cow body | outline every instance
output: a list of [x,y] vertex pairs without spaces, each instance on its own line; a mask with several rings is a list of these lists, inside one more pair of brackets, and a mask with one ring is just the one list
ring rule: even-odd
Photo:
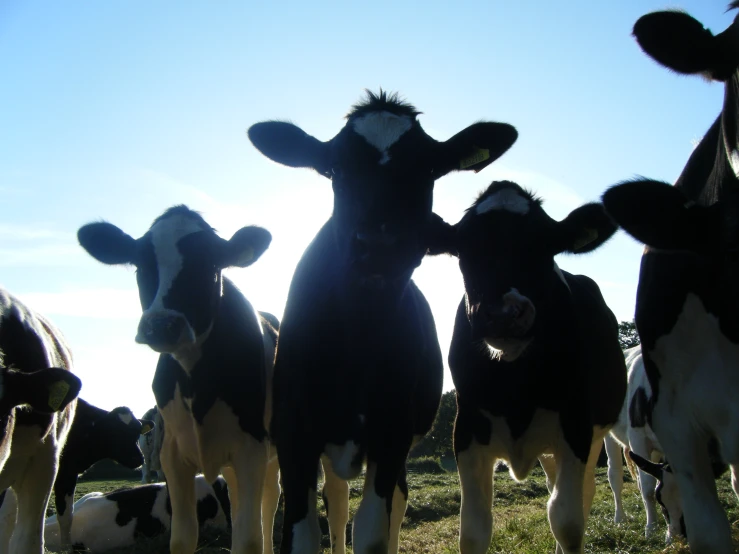
[[457,255],[465,282],[465,295],[458,308],[448,361],[456,389],[458,409],[454,432],[454,446],[462,489],[460,548],[463,554],[487,552],[492,536],[493,469],[497,460],[504,460],[516,480],[524,479],[539,460],[547,475],[550,493],[549,518],[559,552],[582,552],[585,523],[594,492],[594,470],[604,436],[617,421],[627,387],[624,359],[619,347],[617,320],[605,303],[597,285],[588,277],[560,271],[552,257],[565,250],[573,253],[588,252],[603,243],[615,230],[600,205],[588,205],[574,211],[564,222],[555,222],[543,211],[538,200],[513,182],[494,182],[447,234],[445,248],[435,249]]
[[156,406],[144,413],[143,418],[154,422],[154,430],[150,433],[139,436],[139,445],[144,459],[142,467],[142,483],[145,484],[164,480],[164,475],[161,469],[160,456],[160,452],[164,434],[164,427],[162,418]]
[[[165,483],[157,483],[103,494],[98,492],[88,493],[74,503],[75,518],[71,530],[72,542],[75,548],[96,554],[117,548],[134,546],[137,541],[157,537],[168,532],[171,526],[171,508]],[[230,520],[230,509],[226,481],[220,476],[211,487],[202,475],[195,477],[195,491],[199,529],[213,528],[226,529]],[[62,550],[57,515],[46,518],[44,531],[47,548],[53,551]]]
[[[91,224],[79,230],[80,243],[98,260],[108,263],[131,263],[137,266],[137,282],[144,311],[136,340],[161,353],[154,376],[152,387],[166,430],[161,451],[161,462],[168,484],[173,507],[170,549],[173,554],[191,554],[195,551],[198,532],[193,480],[199,470],[210,483],[222,472],[234,497],[232,552],[255,554],[271,550],[271,527],[264,526],[264,541],[262,535],[262,501],[269,451],[267,432],[269,392],[274,346],[274,336],[262,332],[266,323],[232,282],[221,275],[222,268],[233,266],[244,267],[254,262],[268,246],[271,238],[268,232],[258,227],[244,227],[229,241],[219,238],[200,215],[183,206],[170,209],[156,220],[147,234],[136,241],[109,223]],[[271,464],[267,488],[277,488],[277,465]],[[274,514],[277,499],[273,492],[265,497],[275,504],[264,508],[265,514]]]
[[682,73],[699,73],[726,84],[722,111],[691,156],[674,187],[658,182],[641,180],[613,187],[602,197],[610,214],[627,232],[647,245],[641,262],[635,320],[642,342],[645,369],[653,393],[647,416],[671,466],[681,492],[688,539],[692,552],[720,554],[734,552],[728,524],[716,491],[709,444],[716,440],[721,457],[731,465],[734,476],[739,462],[739,401],[739,334],[737,284],[739,270],[736,259],[739,213],[739,137],[736,132],[739,121],[739,56],[737,46],[738,20],[716,37],[690,16],[681,12],[659,12],[643,16],[634,27],[635,36],[646,53],[665,66]]
[[328,142],[321,142],[290,123],[264,122],[250,127],[249,137],[258,149],[273,160],[292,167],[310,167],[333,181],[334,211],[301,258],[291,283],[282,324],[275,365],[273,437],[276,443],[285,495],[285,514],[282,543],[282,553],[314,553],[319,551],[320,535],[316,511],[317,466],[321,459],[327,477],[323,493],[326,500],[333,553],[343,554],[348,513],[348,479],[356,477],[367,462],[363,497],[353,523],[353,551],[359,554],[370,552],[396,552],[407,499],[404,464],[414,438],[425,434],[431,426],[441,396],[443,367],[432,314],[425,299],[410,278],[426,251],[426,230],[433,218],[431,210],[434,180],[454,169],[481,169],[499,156],[515,141],[516,133],[511,126],[478,122],[441,144],[422,131],[414,107],[382,92],[353,107],[341,132]]
[[[77,395],[81,386],[79,380],[68,372],[72,369],[71,354],[61,334],[48,320],[33,312],[6,291],[0,289],[0,363],[3,367],[3,386],[0,391],[0,413],[3,432],[1,452],[4,464],[0,465],[0,491],[13,487],[19,499],[19,514],[10,539],[9,552],[21,552],[31,554],[43,554],[43,519],[57,471],[60,456],[75,414]],[[14,385],[20,379],[28,379],[30,371],[55,367],[58,375],[55,383],[31,383],[33,396],[20,402],[11,400],[17,392]],[[11,411],[8,404],[29,403],[35,409]]]

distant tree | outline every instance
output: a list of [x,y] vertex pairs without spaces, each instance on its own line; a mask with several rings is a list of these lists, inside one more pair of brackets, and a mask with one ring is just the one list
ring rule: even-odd
[[418,457],[427,456],[438,457],[453,456],[453,432],[454,422],[456,415],[456,394],[454,389],[443,394],[441,400],[438,412],[431,430],[426,436],[410,453],[410,457]]
[[640,345],[640,341],[634,321],[621,321],[619,324],[619,341],[622,351],[632,347]]

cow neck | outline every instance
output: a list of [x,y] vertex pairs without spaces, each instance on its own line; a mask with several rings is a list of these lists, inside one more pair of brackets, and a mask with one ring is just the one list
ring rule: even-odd
[[202,356],[203,346],[210,336],[214,326],[214,321],[212,321],[204,333],[197,337],[195,342],[186,346],[182,347],[176,351],[170,354],[179,364],[189,377]]

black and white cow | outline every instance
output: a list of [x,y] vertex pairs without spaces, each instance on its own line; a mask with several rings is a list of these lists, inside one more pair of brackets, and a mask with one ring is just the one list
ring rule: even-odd
[[[135,340],[161,353],[152,386],[166,428],[160,460],[170,489],[173,509],[170,549],[173,554],[193,554],[197,544],[198,532],[193,480],[200,469],[210,483],[222,472],[233,495],[233,521],[232,552],[240,554],[262,553],[262,500],[269,453],[267,430],[269,414],[268,393],[275,347],[273,334],[262,331],[268,325],[231,281],[221,275],[226,267],[246,267],[255,262],[268,247],[272,236],[264,229],[252,226],[239,229],[230,240],[221,239],[199,214],[183,206],[175,206],[156,219],[147,233],[136,240],[110,223],[93,223],[82,227],[77,234],[82,246],[96,259],[107,264],[134,264],[143,313]],[[270,465],[267,489],[278,488],[276,460]],[[274,505],[264,506],[264,514],[274,514],[277,502],[274,493],[263,495]],[[264,548],[271,552],[271,529],[264,525]]]
[[[0,492],[0,504],[9,487],[13,487],[19,499],[20,507],[16,525],[14,525],[9,551],[27,554],[43,554],[43,520],[57,471],[60,456],[74,416],[81,384],[78,378],[70,373],[72,366],[71,354],[61,333],[45,318],[31,310],[4,289],[0,289],[0,406]],[[28,404],[32,409],[12,409],[19,404]]]
[[54,484],[55,506],[60,528],[60,535],[63,546],[71,546],[71,530],[74,513],[72,508],[78,476],[86,471],[96,462],[106,459],[111,459],[130,469],[135,469],[143,464],[143,456],[138,446],[139,437],[148,433],[153,429],[153,421],[136,419],[128,407],[117,407],[110,411],[95,407],[82,399],[78,399],[76,413],[62,454],[56,479]]
[[486,553],[492,537],[493,470],[497,460],[504,460],[515,480],[525,479],[539,458],[551,493],[547,511],[559,553],[582,553],[586,521],[594,494],[594,470],[606,433],[618,418],[626,393],[626,369],[618,338],[618,324],[593,279],[560,271],[553,257],[562,252],[578,254],[595,250],[617,230],[600,204],[587,204],[573,211],[559,223],[545,213],[539,200],[516,184],[504,181],[491,184],[445,237],[440,232],[438,250],[458,256],[466,291],[458,309],[448,361],[456,389],[458,410],[454,431],[454,446],[462,490],[460,549],[463,554]]
[[[106,493],[96,492],[88,493],[74,503],[75,518],[72,527],[72,540],[75,549],[93,553],[105,552],[117,548],[132,547],[139,541],[160,536],[168,532],[171,526],[171,507],[165,483],[157,483]],[[195,494],[198,526],[201,530],[209,528],[226,529],[230,522],[230,506],[226,481],[220,476],[211,486],[201,474],[195,477]],[[60,535],[57,514],[46,518],[44,530],[46,546],[50,551],[64,551]],[[12,495],[7,501],[15,502]]]
[[143,419],[149,420],[154,422],[154,428],[153,432],[141,435],[139,439],[139,444],[144,460],[141,470],[142,474],[142,483],[145,484],[164,480],[164,475],[161,470],[160,455],[161,446],[164,434],[164,427],[162,418],[160,413],[156,406],[144,413]]
[[324,143],[290,123],[270,121],[256,124],[249,129],[249,138],[264,155],[287,166],[311,168],[331,180],[334,193],[334,212],[302,256],[292,280],[280,334],[275,366],[273,437],[277,447],[285,499],[282,553],[318,553],[321,538],[316,512],[317,465],[322,458],[326,475],[324,496],[328,501],[333,552],[343,554],[348,516],[348,484],[344,481],[357,476],[366,460],[367,466],[363,497],[353,523],[353,549],[356,553],[397,551],[399,530],[406,506],[405,460],[415,437],[426,434],[432,423],[441,397],[443,368],[433,317],[426,300],[410,278],[427,250],[425,233],[432,218],[434,180],[456,169],[480,170],[504,153],[518,137],[513,126],[495,123],[475,123],[443,143],[424,133],[414,107],[382,91],[377,95],[368,92],[366,100],[353,107],[341,132]]
[[726,84],[722,111],[689,159],[674,187],[656,181],[640,180],[613,187],[602,198],[611,216],[630,234],[648,245],[642,258],[636,306],[636,323],[642,343],[645,368],[653,394],[647,417],[669,461],[681,492],[688,539],[692,552],[719,554],[733,552],[730,529],[717,495],[708,444],[714,438],[718,443],[721,457],[731,465],[735,492],[739,457],[739,317],[739,93],[739,20],[735,20],[725,31],[715,36],[684,12],[656,12],[640,18],[633,31],[643,50],[662,65],[684,74],[701,74]]

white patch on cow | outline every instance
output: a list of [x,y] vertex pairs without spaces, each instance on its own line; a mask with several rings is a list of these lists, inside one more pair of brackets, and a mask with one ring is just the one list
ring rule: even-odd
[[316,507],[316,492],[313,490],[308,490],[308,511],[306,517],[293,525],[293,541],[291,554],[312,554],[319,551],[320,547],[321,531],[318,523],[318,519]]
[[133,415],[129,412],[118,412],[118,416],[121,421],[126,425],[128,426],[133,420],[134,419]]
[[[724,511],[716,497],[713,475],[699,473],[693,462],[696,457],[707,456],[707,452],[695,452],[695,444],[705,444],[706,435],[713,435],[721,445],[722,455],[728,464],[739,463],[739,436],[735,433],[739,425],[739,405],[736,401],[739,390],[739,346],[731,342],[722,332],[716,317],[708,313],[699,297],[690,292],[686,297],[682,310],[669,334],[660,337],[649,354],[660,371],[660,393],[654,406],[653,422],[665,454],[677,479],[682,496],[692,500],[683,505],[685,520],[690,533],[690,543],[704,545],[705,551],[722,552],[731,550],[730,530]],[[710,463],[704,464],[710,472]]]
[[407,131],[411,129],[413,121],[409,116],[400,116],[384,111],[382,112],[373,112],[357,118],[353,122],[353,127],[354,131],[365,139],[368,143],[376,148],[382,155],[379,163],[382,165],[390,161],[389,150]]
[[342,445],[327,443],[324,449],[326,456],[330,459],[334,472],[343,479],[352,479],[358,476],[361,471],[362,464],[352,465],[353,461],[359,453],[361,446],[353,441],[348,441]]
[[375,477],[377,468],[375,462],[369,462],[366,470],[362,499],[353,520],[352,543],[354,552],[377,552],[388,551],[389,537],[389,515],[387,511],[387,500],[378,496],[375,491]]
[[729,162],[736,177],[739,178],[739,152],[735,149],[731,149],[729,156]]
[[479,215],[496,210],[506,211],[517,214],[524,215],[528,213],[530,209],[530,199],[520,195],[516,189],[509,188],[505,188],[490,195],[478,204],[475,211]]

